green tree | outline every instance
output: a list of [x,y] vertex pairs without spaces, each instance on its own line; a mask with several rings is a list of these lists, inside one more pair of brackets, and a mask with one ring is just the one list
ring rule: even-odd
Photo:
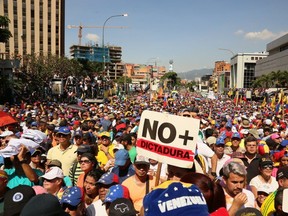
[[117,80],[113,81],[119,84],[132,83],[132,79],[126,76],[123,76],[119,77]]
[[6,16],[0,16],[0,43],[7,43],[12,35],[8,28],[10,21],[8,17]]
[[178,76],[176,72],[167,72],[169,73],[164,73],[166,74],[161,77],[161,81],[163,82],[167,79],[168,80],[168,84],[173,88],[175,86],[180,85],[180,82],[181,80]]

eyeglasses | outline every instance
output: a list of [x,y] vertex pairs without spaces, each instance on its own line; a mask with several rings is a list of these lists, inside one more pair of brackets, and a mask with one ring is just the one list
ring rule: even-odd
[[265,165],[261,168],[266,169],[272,169],[274,167],[271,165]]
[[81,139],[83,137],[77,136],[73,138],[77,139]]
[[79,163],[82,164],[83,163],[88,164],[92,162],[89,160],[80,160]]
[[67,207],[70,211],[76,211],[78,206],[73,206],[69,204],[65,203],[64,203],[61,205],[63,210],[66,210]]
[[101,140],[109,140],[109,138],[107,137],[101,137]]

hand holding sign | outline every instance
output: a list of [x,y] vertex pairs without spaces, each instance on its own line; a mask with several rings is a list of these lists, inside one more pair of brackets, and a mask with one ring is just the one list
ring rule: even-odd
[[145,110],[142,114],[139,127],[137,143],[137,153],[161,162],[184,168],[191,168],[193,165],[196,147],[196,142],[199,130],[200,121],[197,119],[190,118],[173,115]]

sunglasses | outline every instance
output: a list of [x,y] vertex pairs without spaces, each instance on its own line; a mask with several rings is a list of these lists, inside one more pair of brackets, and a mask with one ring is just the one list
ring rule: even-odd
[[69,135],[61,134],[57,134],[57,137],[63,137],[65,138]]
[[186,114],[184,115],[182,116],[184,117],[192,117],[190,115]]
[[83,163],[88,164],[92,162],[89,160],[80,160],[79,163],[82,164]]
[[274,167],[271,165],[265,165],[261,168],[266,169],[272,169]]
[[55,179],[44,179],[44,181],[49,182],[53,182],[58,178],[53,178]]
[[76,211],[78,206],[73,206],[69,204],[65,203],[64,203],[61,205],[63,210],[66,210],[67,208],[71,211]]

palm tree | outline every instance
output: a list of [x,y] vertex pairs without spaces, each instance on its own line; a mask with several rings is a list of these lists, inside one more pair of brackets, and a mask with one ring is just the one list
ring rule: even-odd
[[8,17],[6,16],[0,16],[0,43],[7,43],[10,37],[12,37],[12,35],[8,28],[10,21]]

